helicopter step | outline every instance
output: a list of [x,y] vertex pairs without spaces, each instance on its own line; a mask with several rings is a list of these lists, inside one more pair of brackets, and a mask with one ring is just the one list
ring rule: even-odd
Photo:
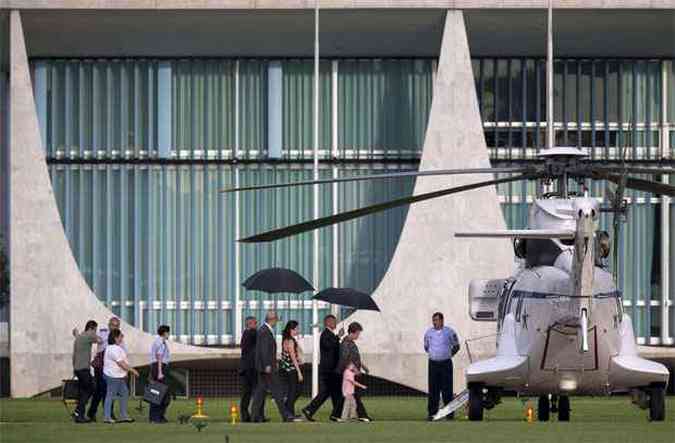
[[466,405],[469,400],[469,391],[470,390],[466,389],[458,394],[452,401],[447,404],[442,408],[433,416],[433,420],[435,421],[443,419],[463,406]]

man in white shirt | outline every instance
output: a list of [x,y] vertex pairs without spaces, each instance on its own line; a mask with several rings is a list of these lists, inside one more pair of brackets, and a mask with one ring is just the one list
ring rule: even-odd
[[[157,336],[151,345],[150,358],[150,364],[151,378],[158,382],[168,385],[168,376],[170,357],[170,352],[168,344],[168,340],[170,332],[170,327],[166,325],[160,325],[157,331]],[[168,422],[165,416],[166,411],[170,402],[170,395],[168,390],[161,404],[159,405],[150,404],[149,413],[149,422],[156,424],[163,424]]]

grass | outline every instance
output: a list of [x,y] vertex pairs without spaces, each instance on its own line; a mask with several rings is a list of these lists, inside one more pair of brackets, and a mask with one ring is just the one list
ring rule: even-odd
[[[375,421],[369,424],[361,423],[338,424],[327,422],[328,404],[317,415],[318,423],[281,424],[272,403],[268,401],[268,416],[274,421],[266,424],[227,424],[225,412],[233,402],[229,399],[205,399],[205,410],[210,417],[209,425],[200,433],[191,425],[177,424],[177,415],[194,413],[194,400],[178,400],[171,405],[168,416],[172,423],[162,426],[147,424],[147,404],[142,412],[137,411],[138,401],[130,402],[130,411],[138,423],[113,425],[97,424],[76,425],[69,421],[62,403],[52,400],[0,400],[0,443],[23,442],[96,443],[115,442],[125,443],[176,442],[204,443],[307,442],[366,442],[370,443],[389,442],[501,442],[594,442],[675,442],[675,397],[667,398],[667,421],[660,423],[649,423],[646,412],[631,405],[628,397],[606,398],[572,398],[572,422],[528,423],[524,421],[524,406],[521,400],[509,398],[486,415],[487,420],[480,423],[468,422],[463,415],[453,422],[446,421],[431,423],[424,421],[426,403],[424,398],[366,397],[365,403]],[[306,405],[306,399],[299,399],[298,406]]]

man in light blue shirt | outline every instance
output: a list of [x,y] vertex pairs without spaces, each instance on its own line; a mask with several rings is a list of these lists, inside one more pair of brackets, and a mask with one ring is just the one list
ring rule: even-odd
[[[440,397],[442,396],[443,404],[449,403],[453,398],[453,370],[452,357],[460,350],[459,339],[456,332],[451,328],[444,325],[443,313],[437,312],[432,315],[433,327],[427,330],[424,337],[424,348],[429,356],[428,373],[428,420],[431,421],[433,417],[438,411]],[[451,419],[455,416],[451,414],[447,417]]]
[[[150,356],[150,371],[152,379],[168,386],[170,354],[168,343],[171,328],[167,325],[160,325],[157,331],[157,336],[151,345]],[[149,410],[149,422],[155,424],[163,424],[168,422],[165,416],[165,414],[170,402],[170,394],[168,390],[160,405],[151,404]]]

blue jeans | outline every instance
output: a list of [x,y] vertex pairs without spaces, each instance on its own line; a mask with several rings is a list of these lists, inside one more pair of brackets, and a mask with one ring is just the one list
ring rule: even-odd
[[105,376],[107,389],[104,405],[104,420],[111,420],[112,407],[113,399],[115,398],[119,399],[120,409],[120,419],[124,420],[128,419],[127,406],[129,396],[129,392],[126,381],[126,378],[116,378]]

